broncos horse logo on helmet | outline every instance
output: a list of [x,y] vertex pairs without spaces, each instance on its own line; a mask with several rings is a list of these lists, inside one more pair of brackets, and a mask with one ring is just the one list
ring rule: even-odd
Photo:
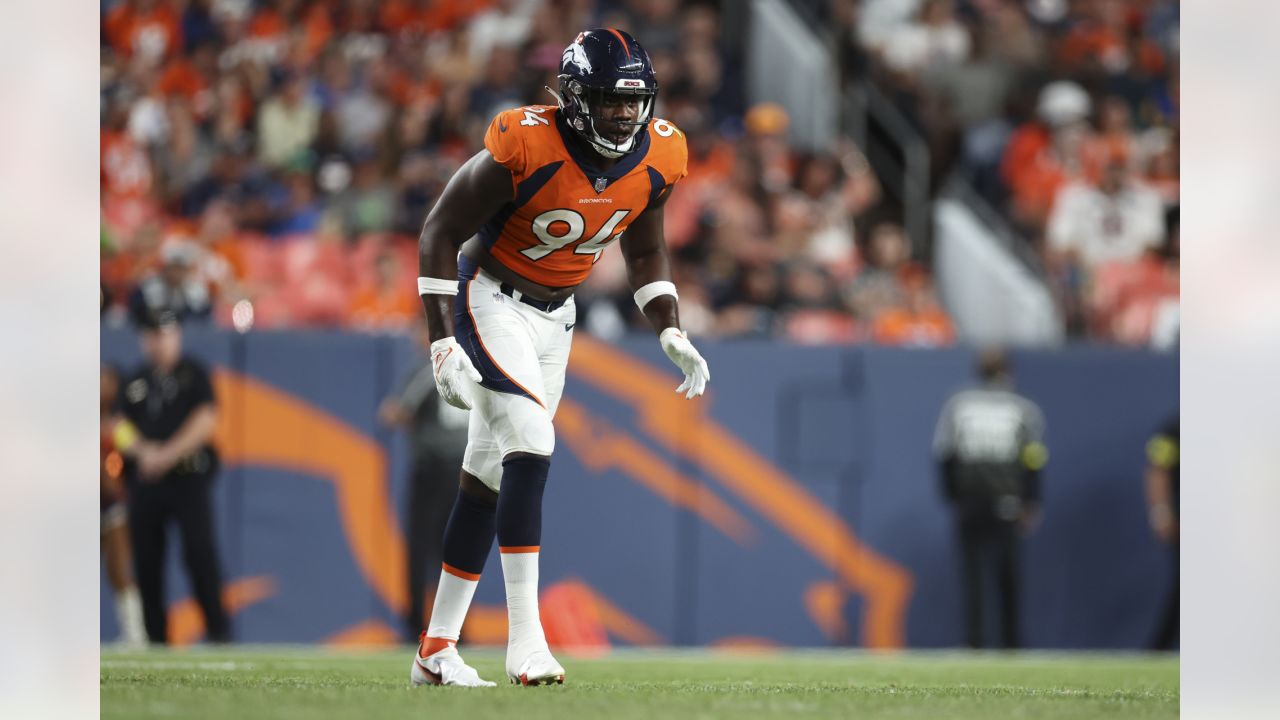
[[[654,71],[647,52],[628,33],[612,28],[583,31],[564,51],[561,62],[557,100],[567,122],[572,129],[605,157],[618,158],[637,148],[636,136],[651,120],[658,88]],[[603,120],[601,112],[606,103],[635,102],[640,104],[634,120]],[[600,132],[609,125],[622,128],[622,132]]]

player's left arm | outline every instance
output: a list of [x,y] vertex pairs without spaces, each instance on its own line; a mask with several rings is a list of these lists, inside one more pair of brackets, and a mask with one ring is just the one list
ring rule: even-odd
[[[671,282],[670,259],[664,236],[664,206],[672,188],[668,188],[631,223],[620,240],[621,248],[626,264],[629,282],[633,292],[653,283]],[[677,296],[669,294],[662,294],[652,298],[641,309],[657,334],[668,328],[680,328]]]
[[669,255],[664,236],[664,205],[671,191],[669,186],[630,224],[620,241],[630,284],[635,294],[636,303],[658,335],[665,354],[685,373],[685,380],[675,391],[685,393],[687,400],[703,394],[710,375],[707,364],[680,327],[678,308],[678,296],[671,276]]

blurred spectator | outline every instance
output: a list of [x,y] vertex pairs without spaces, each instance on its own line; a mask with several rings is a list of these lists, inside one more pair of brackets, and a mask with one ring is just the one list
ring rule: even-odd
[[1081,19],[1074,23],[1060,46],[1059,59],[1068,71],[1101,78],[1114,89],[1136,99],[1143,90],[1140,86],[1143,79],[1164,70],[1165,59],[1158,46],[1132,27],[1132,3],[1122,0],[1095,0],[1077,4]]
[[246,271],[234,209],[226,201],[217,201],[208,205],[201,217],[196,236],[198,251],[194,260],[196,278],[211,289],[213,295],[224,302],[239,300],[245,293],[240,284]]
[[1169,548],[1171,556],[1170,583],[1165,595],[1165,603],[1150,647],[1156,650],[1172,650],[1178,637],[1180,581],[1179,571],[1180,541],[1179,523],[1180,475],[1179,417],[1175,416],[1167,422],[1147,444],[1148,463],[1145,482],[1150,528],[1157,539]]
[[238,141],[218,147],[208,174],[189,187],[181,201],[182,215],[195,216],[201,214],[209,203],[216,199],[226,200],[236,205],[241,222],[261,221],[263,215],[260,197],[265,191],[266,184],[261,175],[254,170],[247,142]]
[[369,62],[364,69],[364,77],[338,99],[334,108],[339,139],[344,150],[351,152],[373,149],[378,146],[383,131],[387,128],[391,118],[392,108],[387,98],[389,78],[387,65],[381,60]]
[[1093,164],[1100,167],[1109,161],[1122,162],[1135,170],[1145,163],[1134,129],[1132,114],[1129,104],[1122,98],[1114,95],[1103,99],[1098,112],[1098,131],[1087,142],[1085,150]]
[[1163,211],[1159,196],[1132,178],[1123,158],[1113,158],[1107,162],[1099,187],[1078,181],[1065,187],[1060,192],[1046,231],[1047,254],[1069,327],[1074,333],[1087,327],[1097,330],[1098,320],[1084,317],[1084,296],[1089,287],[1098,280],[1105,265],[1134,263],[1159,242],[1163,231]]
[[1048,458],[1042,440],[1045,419],[1036,405],[1012,390],[1012,372],[1007,356],[1000,350],[985,350],[980,356],[977,368],[981,386],[954,394],[942,410],[936,429],[933,451],[939,466],[943,495],[955,512],[963,573],[965,641],[973,649],[984,646],[983,620],[986,614],[983,598],[984,578],[990,570],[996,577],[999,596],[1002,648],[1016,648],[1021,646],[1021,565],[1019,536],[1031,532],[1038,523],[1040,511],[1040,472]]
[[1074,183],[1063,188],[1056,199],[1046,232],[1049,249],[1070,263],[1080,265],[1087,269],[1108,261],[1137,259],[1143,252],[1159,243],[1164,232],[1163,207],[1158,195],[1132,176],[1123,157],[1112,157],[1105,165],[1101,181],[1097,187],[1086,183]]
[[914,21],[901,24],[889,34],[881,50],[887,67],[899,73],[914,75],[931,68],[961,63],[968,57],[971,43],[968,31],[955,17],[953,0],[924,0],[920,7],[918,16]]
[[858,318],[871,323],[885,310],[904,305],[906,299],[900,276],[906,267],[909,259],[909,247],[905,233],[901,227],[895,223],[884,222],[878,225],[872,230],[868,244],[867,264],[845,290],[846,301]]
[[113,101],[106,109],[102,128],[100,132],[100,175],[104,202],[117,197],[137,198],[148,196],[152,187],[152,177],[151,166],[145,148],[127,132],[128,106],[122,101]]
[[179,322],[206,321],[211,317],[212,303],[208,285],[194,272],[199,250],[190,241],[176,240],[165,243],[161,251],[161,265],[158,271],[143,278],[130,296],[129,301],[130,314],[136,321],[159,312],[166,311],[173,314]]
[[178,17],[170,3],[163,0],[124,0],[108,11],[103,21],[104,34],[115,51],[124,57],[132,59],[142,64],[154,66],[178,51],[182,43],[182,33]]
[[767,337],[773,334],[778,312],[782,304],[782,286],[779,270],[768,262],[742,266],[732,294],[732,301],[720,312],[719,333],[732,336],[756,336]]
[[1085,172],[1085,143],[1089,135],[1086,121],[1092,105],[1089,95],[1078,85],[1067,80],[1048,84],[1040,93],[1037,108],[1037,119],[1016,129],[1007,144],[1002,163],[1002,175],[1012,194],[1012,210],[1016,220],[1035,230],[1043,226],[1054,203],[1060,188],[1072,179],[1082,177]]
[[496,0],[488,9],[477,14],[472,18],[468,27],[469,49],[471,62],[482,65],[490,56],[492,50],[499,47],[514,48],[522,46],[529,37],[533,16],[540,4],[535,0]]
[[907,24],[917,15],[924,4],[924,0],[863,0],[857,12],[858,20],[858,38],[868,50],[878,53],[887,48],[894,33]]
[[1170,350],[1178,343],[1179,305],[1179,247],[1178,214],[1176,209],[1167,215],[1168,230],[1161,246],[1136,260],[1105,263],[1093,270],[1088,296],[1091,328],[1095,335],[1133,345],[1149,344],[1159,349]]
[[406,377],[398,391],[384,400],[379,409],[379,419],[384,425],[404,429],[410,444],[411,464],[405,520],[408,550],[408,587],[410,595],[405,623],[405,640],[415,640],[428,619],[425,614],[428,598],[434,594],[441,561],[443,535],[456,493],[467,440],[468,412],[454,407],[443,401],[437,393],[429,351],[430,341],[420,321],[416,335],[421,354],[417,367]]
[[1146,166],[1144,179],[1147,185],[1157,192],[1166,207],[1178,206],[1180,202],[1180,172],[1179,139],[1177,133],[1171,133],[1169,137],[1158,137],[1153,140]]
[[284,183],[280,195],[280,200],[274,211],[275,219],[270,228],[271,235],[278,236],[305,235],[320,230],[325,208],[316,196],[313,179],[309,169],[309,163],[300,158],[297,162],[290,163],[283,176]]
[[211,170],[216,152],[214,145],[205,134],[201,132],[189,102],[184,98],[171,98],[167,104],[169,132],[168,142],[156,147],[155,165],[160,175],[161,189],[161,200],[166,207],[179,207],[182,200]]
[[503,109],[521,104],[518,86],[520,66],[519,57],[515,48],[506,45],[493,48],[485,65],[485,69],[481,80],[470,93],[469,107],[475,109],[481,116],[490,116]]
[[391,251],[383,251],[376,256],[372,283],[356,292],[351,301],[348,316],[350,325],[368,330],[406,329],[421,317],[422,309],[420,302],[395,256]]
[[853,275],[857,266],[854,219],[879,199],[880,188],[863,155],[852,143],[844,143],[841,158],[819,153],[810,156],[801,163],[796,175],[796,189],[792,196],[797,201],[796,209],[806,221],[803,246],[796,249],[837,277],[847,279]]
[[283,78],[279,92],[265,101],[258,114],[257,128],[258,140],[258,157],[263,164],[269,167],[281,167],[311,145],[317,134],[320,110],[317,102],[308,95],[305,78],[297,73]]
[[879,344],[919,347],[939,347],[955,343],[956,335],[954,327],[938,301],[931,282],[923,272],[917,269],[904,279],[905,301],[902,305],[888,308],[876,316],[872,330],[872,338]]
[[354,155],[354,173],[351,186],[332,201],[332,208],[341,218],[343,228],[350,238],[369,232],[380,232],[390,229],[396,218],[397,203],[399,199],[392,184],[383,177],[382,163],[372,151],[360,151]]

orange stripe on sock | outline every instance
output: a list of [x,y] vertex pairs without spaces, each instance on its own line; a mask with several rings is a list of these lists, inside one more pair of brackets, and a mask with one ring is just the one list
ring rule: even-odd
[[535,553],[540,551],[540,546],[512,546],[504,547],[500,546],[500,553],[506,554],[511,553]]
[[440,638],[425,636],[425,631],[420,641],[419,657],[426,658],[434,654],[451,646],[455,646],[457,641]]
[[471,573],[461,570],[446,563],[442,563],[442,567],[445,572],[465,580],[474,581],[478,581],[480,578],[480,574],[475,573]]

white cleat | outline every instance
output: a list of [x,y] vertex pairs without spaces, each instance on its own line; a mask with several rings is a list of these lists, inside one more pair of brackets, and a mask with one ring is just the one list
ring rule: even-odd
[[533,686],[555,684],[564,684],[565,670],[544,646],[525,655],[517,661],[512,662],[519,655],[513,655],[513,650],[509,646],[507,657],[506,668],[509,679],[513,684],[518,683],[524,686]]
[[496,683],[481,679],[476,670],[464,662],[454,645],[451,643],[446,647],[423,659],[419,651],[415,651],[415,656],[411,671],[411,681],[414,686],[429,685],[441,685],[463,687],[496,687]]

